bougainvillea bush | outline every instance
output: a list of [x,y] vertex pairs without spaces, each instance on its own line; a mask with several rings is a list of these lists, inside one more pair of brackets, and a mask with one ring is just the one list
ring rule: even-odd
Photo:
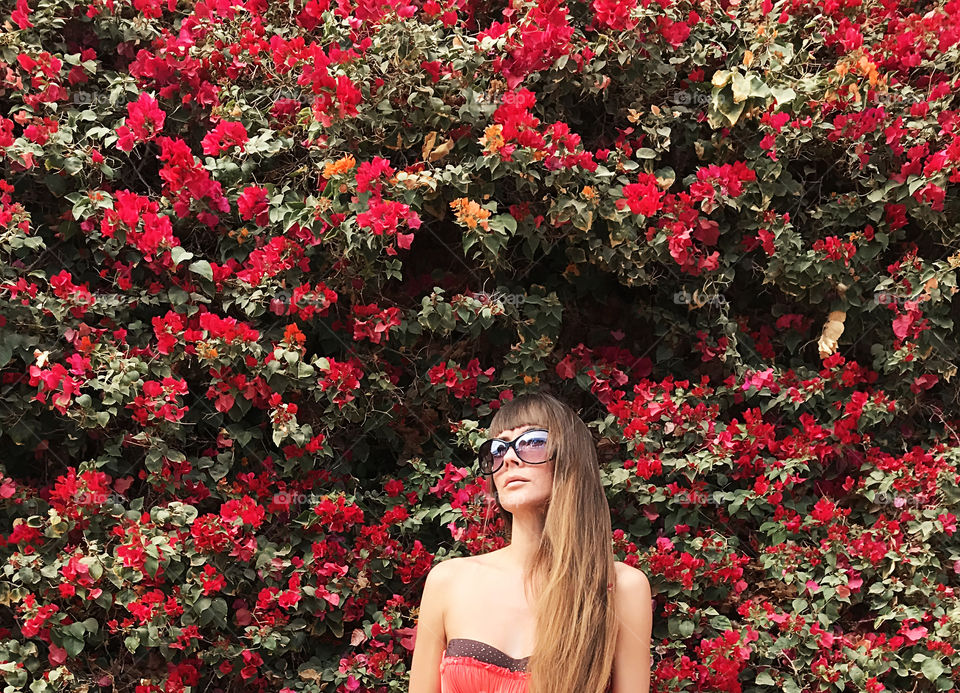
[[521,393],[545,387],[574,406],[595,431],[612,514],[616,557],[647,572],[654,587],[654,691],[949,691],[960,674],[960,453],[956,335],[960,226],[960,1],[851,0],[484,2],[469,0],[166,0],[3,0],[0,63],[0,551],[0,671],[7,691],[405,691],[423,578],[434,562],[503,546],[499,524],[484,528],[485,503],[473,455],[493,411]]

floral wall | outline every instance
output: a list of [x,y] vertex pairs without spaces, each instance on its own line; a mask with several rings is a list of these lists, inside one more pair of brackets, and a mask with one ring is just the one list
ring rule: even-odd
[[813,692],[952,691],[960,672],[960,584],[957,294],[960,228],[960,1],[836,0],[649,1],[309,0],[1,0],[0,77],[0,670],[7,691],[405,692],[423,577],[441,559],[490,551],[505,544],[498,523],[484,530],[485,501],[474,455],[493,412],[520,394],[546,387],[576,409],[595,434],[613,521],[615,557],[647,573],[655,592],[653,691]]

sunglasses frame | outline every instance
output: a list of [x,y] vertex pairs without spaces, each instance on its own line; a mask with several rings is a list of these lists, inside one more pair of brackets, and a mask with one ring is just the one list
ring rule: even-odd
[[[550,458],[537,462],[529,462],[524,459],[516,447],[516,443],[527,434],[535,432],[541,432],[549,434],[549,430],[542,428],[531,428],[518,435],[511,441],[495,438],[487,439],[480,447],[478,453],[478,462],[482,475],[491,476],[503,466],[505,457],[509,450],[513,449],[518,458],[526,464],[542,464],[550,460]],[[498,441],[506,445],[500,465],[488,472],[483,470],[483,459],[488,455],[493,443]]]

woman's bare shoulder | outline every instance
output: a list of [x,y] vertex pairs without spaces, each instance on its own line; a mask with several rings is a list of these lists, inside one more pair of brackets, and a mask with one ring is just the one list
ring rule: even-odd
[[512,567],[502,558],[501,549],[483,554],[451,557],[443,560],[432,567],[430,573],[437,573],[435,580],[439,582],[451,581],[457,585],[462,585],[467,581],[482,582],[484,575],[490,576],[490,571],[505,570],[511,571]]
[[615,561],[615,568],[618,587],[636,587],[644,585],[649,585],[649,581],[645,573],[640,569],[620,561]]
[[443,560],[436,564],[431,568],[430,572],[439,578],[451,575],[455,572],[462,563],[465,557],[451,557]]
[[442,581],[453,578],[472,565],[476,557],[470,556],[455,556],[443,560],[433,566],[430,571],[430,574],[435,575],[435,579]]

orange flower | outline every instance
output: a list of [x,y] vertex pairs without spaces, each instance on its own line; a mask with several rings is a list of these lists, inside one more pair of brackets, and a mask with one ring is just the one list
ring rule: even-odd
[[496,153],[505,145],[505,141],[502,135],[503,126],[499,124],[494,124],[487,127],[484,132],[484,136],[480,138],[479,143],[484,146],[484,153],[488,154]]
[[236,238],[238,243],[241,244],[249,237],[250,233],[246,227],[243,227],[238,230],[230,230],[227,235],[232,238]]
[[457,220],[471,229],[477,228],[478,223],[483,229],[488,230],[489,226],[487,220],[491,215],[490,211],[482,208],[477,202],[472,201],[467,198],[459,198],[450,203],[451,208],[455,211]]
[[595,190],[592,186],[585,186],[581,193],[584,197],[592,202],[596,202],[598,195]]
[[299,346],[304,344],[305,340],[305,336],[296,323],[291,323],[286,326],[283,339],[282,341],[292,346]]
[[863,74],[868,77],[871,87],[875,87],[878,79],[878,73],[877,66],[865,56],[862,55],[858,63],[858,67]]
[[342,158],[334,162],[326,164],[323,171],[323,176],[328,179],[336,175],[344,173],[352,169],[355,165],[356,161],[352,155],[347,155]]
[[216,348],[207,344],[206,342],[200,341],[198,344],[198,352],[202,358],[210,359],[214,359],[218,358],[218,352]]

